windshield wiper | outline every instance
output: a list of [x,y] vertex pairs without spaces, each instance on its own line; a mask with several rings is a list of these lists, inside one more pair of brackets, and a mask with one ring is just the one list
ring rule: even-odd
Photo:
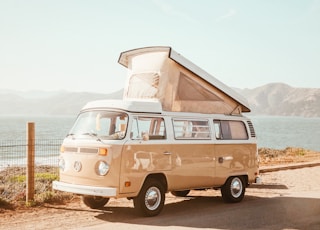
[[98,141],[104,144],[104,143],[98,136],[98,134],[94,133],[86,132],[88,133],[84,133],[80,135],[89,135],[89,136],[97,138],[96,139],[96,141]]
[[88,135],[92,137],[95,137],[99,136],[95,133],[91,132],[86,132],[88,133],[83,133],[80,135]]
[[[102,143],[105,143],[99,138],[97,133],[89,132],[85,132],[87,133],[83,133],[80,135],[88,135],[88,136],[96,138],[96,141],[98,141]],[[71,133],[68,133],[66,137],[72,136],[73,138],[75,134]]]

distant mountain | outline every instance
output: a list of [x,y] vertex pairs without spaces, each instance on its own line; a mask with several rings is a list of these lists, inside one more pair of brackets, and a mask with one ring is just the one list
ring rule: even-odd
[[80,109],[88,102],[93,100],[108,99],[118,99],[122,98],[123,90],[120,90],[110,94],[100,94],[84,92],[77,92],[57,91],[53,92],[37,91],[20,92],[18,91],[0,90],[0,115],[77,115]]
[[[78,92],[56,91],[51,92],[41,91],[29,91],[25,92],[0,89],[0,115],[77,115],[80,109],[89,101],[103,99],[122,99],[123,89],[110,94],[100,94],[84,92]],[[282,83],[273,83],[252,89],[234,89],[247,98],[250,105],[252,115],[268,115],[291,116],[320,117],[320,88],[295,88]]]
[[285,84],[281,83],[273,83],[252,89],[247,89],[239,90],[240,93],[246,97],[251,107],[252,113],[250,114],[261,115],[268,115],[291,116],[316,117],[320,117],[320,88],[295,88]]

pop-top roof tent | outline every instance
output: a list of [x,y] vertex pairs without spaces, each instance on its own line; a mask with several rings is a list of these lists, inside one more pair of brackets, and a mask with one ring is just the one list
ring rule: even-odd
[[230,88],[205,71],[200,68],[176,52],[170,47],[157,46],[153,47],[147,47],[130,50],[121,53],[118,62],[128,69],[128,75],[123,97],[124,100],[160,100],[163,110],[170,111],[229,114],[239,114],[243,112],[250,112],[247,100]]

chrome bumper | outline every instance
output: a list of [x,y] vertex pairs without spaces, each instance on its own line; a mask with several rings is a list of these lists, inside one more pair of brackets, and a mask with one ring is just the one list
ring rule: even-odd
[[262,183],[262,180],[260,176],[259,176],[255,178],[255,183],[260,184]]
[[52,186],[53,189],[61,191],[68,192],[76,194],[87,195],[97,196],[110,197],[115,197],[117,193],[117,189],[116,188],[106,187],[99,187],[91,186],[79,185],[61,182],[59,181],[53,181]]

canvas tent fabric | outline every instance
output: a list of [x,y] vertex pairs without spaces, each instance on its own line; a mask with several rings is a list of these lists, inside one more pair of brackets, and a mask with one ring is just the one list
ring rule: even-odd
[[121,53],[118,62],[128,69],[128,74],[123,96],[123,100],[157,100],[161,102],[163,110],[169,111],[228,114],[239,114],[243,112],[250,112],[249,106],[246,99],[208,73],[203,70],[176,52],[170,47],[161,47],[147,47],[126,51]]

